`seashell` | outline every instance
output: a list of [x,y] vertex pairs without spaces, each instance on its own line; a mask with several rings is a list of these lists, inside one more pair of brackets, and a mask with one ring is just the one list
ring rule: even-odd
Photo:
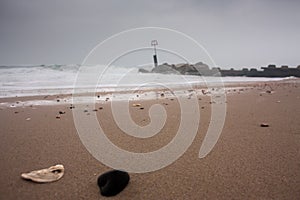
[[64,166],[60,164],[54,166],[52,166],[46,169],[44,169],[32,171],[28,173],[22,173],[21,176],[23,179],[30,180],[35,182],[42,183],[53,182],[58,180],[61,179],[64,174]]

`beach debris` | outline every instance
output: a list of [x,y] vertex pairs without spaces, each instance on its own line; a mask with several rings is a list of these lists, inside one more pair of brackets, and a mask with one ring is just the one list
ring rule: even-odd
[[64,174],[64,166],[60,164],[58,164],[45,169],[44,169],[32,171],[28,173],[22,173],[21,176],[23,179],[30,180],[34,182],[42,183],[53,182],[58,180],[61,179]]
[[123,190],[124,190],[127,185],[128,185],[130,178],[129,174],[127,172],[123,171],[115,170],[111,170],[99,176],[97,181],[98,187],[99,185],[101,195],[109,197],[110,196],[114,196],[118,194]]
[[26,122],[27,121],[31,120],[31,118],[26,118]]
[[138,103],[136,104],[132,104],[133,107],[140,107],[142,105]]
[[59,111],[59,114],[65,114],[65,111]]
[[261,123],[260,126],[263,127],[269,127],[269,124],[267,123]]

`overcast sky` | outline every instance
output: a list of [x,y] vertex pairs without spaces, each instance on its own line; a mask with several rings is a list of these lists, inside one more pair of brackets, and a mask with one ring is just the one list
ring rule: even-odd
[[223,1],[199,0],[150,1],[134,0],[129,1],[121,0],[19,0],[0,0],[0,65],[21,64],[63,64],[80,63],[91,49],[100,42],[114,34],[128,29],[147,26],[156,26],[174,29],[187,34],[195,39],[206,48],[218,66],[226,67],[259,67],[272,63],[279,65],[286,64],[292,66],[300,65],[300,1],[294,0],[254,0],[250,1],[234,0]]

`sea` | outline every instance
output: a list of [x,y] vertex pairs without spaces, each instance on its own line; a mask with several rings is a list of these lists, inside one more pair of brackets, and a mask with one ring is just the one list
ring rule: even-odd
[[74,91],[74,87],[80,87],[80,82],[77,81],[83,68],[89,70],[93,75],[97,74],[98,80],[96,85],[90,85],[89,87],[94,88],[98,92],[121,91],[129,90],[159,88],[157,87],[168,88],[183,86],[189,84],[204,85],[208,83],[219,83],[221,82],[225,84],[235,83],[277,81],[285,78],[264,78],[242,77],[205,77],[188,75],[170,74],[146,73],[139,73],[139,67],[127,67],[113,66],[107,67],[102,65],[84,66],[74,64],[68,65],[59,65],[53,64],[51,65],[0,66],[0,98],[43,95],[70,94]]

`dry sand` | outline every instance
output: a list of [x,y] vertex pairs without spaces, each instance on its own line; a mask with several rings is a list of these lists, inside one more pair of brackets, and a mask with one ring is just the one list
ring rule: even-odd
[[[299,80],[294,81],[270,83],[274,93],[264,93],[271,88],[261,84],[252,84],[247,90],[241,91],[237,90],[227,96],[227,112],[225,124],[220,138],[211,153],[201,160],[197,157],[210,120],[210,97],[200,97],[199,103],[201,110],[201,122],[196,138],[184,155],[171,165],[155,172],[140,174],[130,174],[131,180],[127,188],[119,194],[111,199],[298,199],[300,195],[300,89]],[[82,144],[75,129],[72,112],[68,105],[59,105],[55,106],[35,106],[31,107],[1,108],[0,113],[1,138],[0,167],[1,172],[0,189],[0,199],[106,199],[100,195],[96,182],[98,175],[110,169],[92,157]],[[111,114],[109,101],[97,106],[98,111],[93,111],[89,107],[87,113],[96,112],[100,123],[110,139],[117,145],[125,149],[135,152],[145,152],[159,149],[168,143],[176,133],[180,114],[177,100],[164,99],[140,101],[134,103],[142,103],[143,111],[137,107],[129,108],[133,119],[137,124],[144,125],[149,124],[148,108],[155,103],[161,103],[166,109],[169,117],[165,126],[159,134],[149,139],[134,139],[126,135],[115,125]],[[65,174],[63,178],[56,182],[45,184],[38,184],[20,179],[20,173],[45,168],[56,164],[63,164],[65,168]],[[1,101],[17,102],[21,98],[1,99]],[[55,118],[59,111],[66,111],[59,120]],[[262,122],[268,123],[270,127],[259,127]],[[103,109],[99,110],[100,105]],[[39,97],[30,97],[34,99]]]

